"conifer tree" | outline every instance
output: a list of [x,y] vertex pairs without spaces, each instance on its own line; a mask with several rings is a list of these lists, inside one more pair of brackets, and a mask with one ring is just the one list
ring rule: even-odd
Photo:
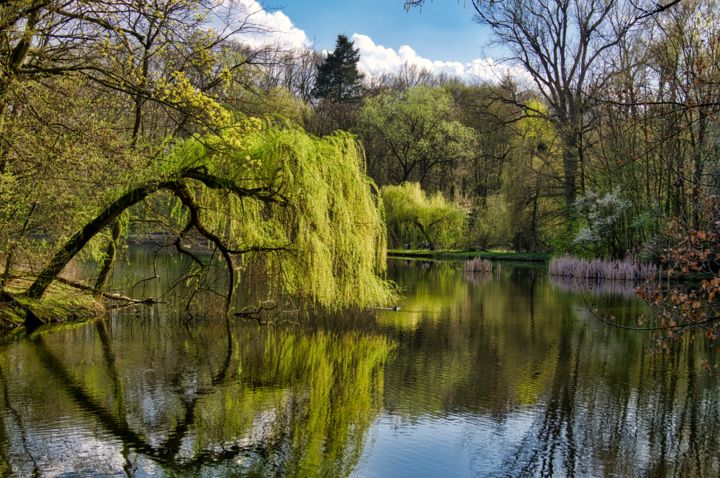
[[362,90],[361,82],[363,76],[356,67],[360,57],[358,50],[354,48],[353,42],[349,40],[346,36],[342,34],[338,36],[335,50],[331,53],[327,57],[318,67],[316,86],[313,93],[316,98],[327,99],[336,102],[351,102],[356,100],[361,96]]

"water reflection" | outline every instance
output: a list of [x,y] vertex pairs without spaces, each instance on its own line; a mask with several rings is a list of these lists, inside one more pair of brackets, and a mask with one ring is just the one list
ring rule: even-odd
[[[587,297],[555,288],[542,270],[504,267],[480,279],[466,276],[460,263],[395,263],[389,273],[407,293],[399,311],[382,311],[373,316],[313,317],[299,325],[264,326],[245,321],[178,320],[184,313],[183,301],[169,298],[167,304],[119,311],[102,321],[39,332],[29,338],[0,346],[0,474],[56,476],[68,473],[108,476],[562,476],[718,476],[720,472],[720,392],[715,359],[711,345],[699,340],[681,342],[671,357],[651,353],[652,337],[611,328],[594,318],[586,306]],[[602,311],[629,323],[645,310],[641,303],[619,295],[600,295],[591,300]],[[196,300],[194,315],[214,303]]]
[[[556,290],[548,281],[545,271],[516,269],[493,274],[491,280],[476,280],[451,265],[437,264],[418,268],[425,285],[412,287],[407,307],[426,312],[411,314],[401,329],[397,358],[386,367],[385,414],[373,431],[376,448],[367,452],[357,476],[429,476],[440,474],[461,476],[717,476],[720,472],[718,435],[718,374],[708,373],[700,363],[700,356],[715,364],[715,353],[701,340],[681,342],[672,357],[653,355],[651,336],[607,327],[589,312],[586,296]],[[622,322],[631,322],[646,311],[642,304],[623,295],[604,294],[590,298],[592,306]],[[392,441],[404,437],[403,430],[411,435],[410,445],[422,450],[434,445],[433,460],[414,455],[414,462],[392,457],[401,452]],[[401,284],[413,273],[405,266],[397,266]],[[381,323],[402,322],[403,316],[397,313],[392,320],[381,316]],[[437,440],[430,440],[423,432],[430,429]],[[453,291],[449,294],[436,294],[440,290]]]
[[637,297],[636,288],[643,284],[640,282],[609,280],[579,279],[563,276],[550,276],[549,279],[552,285],[559,289],[567,292],[588,294],[592,296],[620,296],[631,299]]
[[[347,475],[355,467],[362,448],[364,436],[380,406],[384,365],[392,346],[387,338],[358,331],[300,330],[202,323],[169,329],[157,318],[143,317],[136,321],[118,318],[98,322],[93,326],[35,336],[31,341],[7,347],[2,357],[4,467],[22,475],[70,470],[83,473],[150,475],[200,472],[212,468],[212,474],[238,473],[261,476],[308,476]],[[6,379],[20,373],[23,379]]]

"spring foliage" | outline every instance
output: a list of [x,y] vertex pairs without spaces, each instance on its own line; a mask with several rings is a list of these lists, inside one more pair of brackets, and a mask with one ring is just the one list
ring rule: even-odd
[[422,190],[419,183],[404,183],[397,186],[388,185],[383,187],[381,192],[386,209],[388,229],[397,245],[403,245],[408,244],[417,246],[422,243],[431,248],[438,246],[445,248],[459,244],[463,239],[467,214],[463,208],[453,202],[446,200],[440,192],[429,196]]
[[[392,288],[379,276],[385,268],[386,238],[382,207],[371,180],[363,173],[363,152],[352,137],[343,133],[323,138],[312,137],[298,127],[285,123],[264,121],[254,118],[240,118],[215,134],[197,135],[177,143],[159,160],[140,173],[123,188],[112,187],[94,207],[94,219],[60,247],[39,277],[54,277],[79,250],[80,237],[97,234],[104,223],[97,221],[158,195],[166,194],[171,228],[178,236],[177,248],[189,233],[197,233],[224,258],[231,277],[249,267],[262,271],[261,280],[268,282],[276,292],[302,299],[304,304],[332,309],[349,306],[366,306],[383,304],[393,297]],[[40,278],[27,292],[38,299],[44,291]],[[235,280],[230,280],[229,304]],[[100,225],[93,230],[87,228],[94,223]]]
[[396,184],[411,181],[418,181],[423,188],[435,190],[453,176],[471,156],[474,145],[474,135],[472,130],[453,118],[455,108],[452,97],[446,89],[421,86],[406,89],[402,94],[384,93],[367,99],[359,114],[358,129],[366,144],[370,172],[380,183],[387,182]]
[[297,127],[285,124],[278,126],[248,120],[216,136],[190,139],[175,148],[168,159],[170,166],[179,170],[190,168],[206,168],[209,173],[225,178],[244,188],[264,188],[272,201],[256,197],[241,197],[201,186],[196,192],[196,199],[202,206],[202,220],[220,236],[225,237],[229,249],[278,249],[268,254],[261,250],[244,253],[239,264],[241,268],[256,262],[261,257],[270,279],[282,292],[308,299],[313,303],[329,308],[353,305],[365,306],[385,303],[391,295],[388,285],[377,276],[385,269],[386,239],[382,208],[371,181],[363,172],[363,153],[352,137],[343,133],[323,138],[312,137]]

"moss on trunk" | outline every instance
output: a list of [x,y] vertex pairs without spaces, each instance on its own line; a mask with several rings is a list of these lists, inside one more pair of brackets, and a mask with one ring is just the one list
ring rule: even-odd
[[92,294],[63,284],[55,283],[48,290],[42,299],[33,299],[19,293],[21,288],[10,287],[7,291],[0,292],[0,330],[8,330],[23,326],[31,328],[49,324],[91,319],[102,315],[105,310],[103,302],[94,298]]

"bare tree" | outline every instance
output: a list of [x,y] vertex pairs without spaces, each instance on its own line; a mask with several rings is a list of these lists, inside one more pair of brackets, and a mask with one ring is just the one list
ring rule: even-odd
[[[585,143],[587,133],[591,127],[589,112],[592,99],[588,93],[603,86],[608,77],[600,67],[603,58],[613,53],[622,39],[652,11],[620,0],[502,0],[494,1],[472,0],[472,5],[479,23],[490,27],[494,35],[494,42],[509,50],[506,60],[519,64],[529,73],[537,89],[549,107],[549,117],[562,139],[564,197],[567,219],[571,219],[577,193],[584,190]],[[405,1],[406,7],[421,6],[424,0]]]

